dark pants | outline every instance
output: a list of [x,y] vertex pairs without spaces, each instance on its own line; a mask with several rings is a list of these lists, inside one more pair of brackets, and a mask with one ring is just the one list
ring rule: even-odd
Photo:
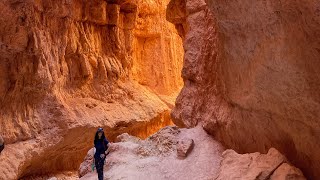
[[99,158],[95,158],[95,164],[98,175],[98,179],[101,180],[105,179],[103,177],[103,172],[104,162],[105,158],[103,158],[97,157]]

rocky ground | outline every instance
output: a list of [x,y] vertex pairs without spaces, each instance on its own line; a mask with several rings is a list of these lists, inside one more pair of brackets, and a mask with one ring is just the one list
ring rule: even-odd
[[[284,156],[272,147],[267,154],[254,153],[250,154],[238,154],[231,149],[224,151],[224,147],[205,132],[201,126],[190,129],[180,129],[173,126],[169,126],[160,130],[160,131],[144,140],[125,134],[118,136],[118,142],[112,144],[111,153],[108,155],[104,169],[105,175],[105,179],[112,179],[116,180],[123,179],[128,179],[132,180],[139,179],[166,180],[170,179],[193,180],[203,180],[207,179],[226,180],[232,180],[236,179],[243,180],[286,180],[290,179],[295,180],[301,180],[305,179],[301,171],[295,167],[291,166]],[[82,180],[95,180],[97,176],[96,172],[92,172],[91,166],[93,155],[93,148],[88,153],[84,162],[80,165],[79,174]]]
[[[105,178],[108,179],[191,179],[205,179],[209,177],[215,177],[218,171],[222,157],[223,148],[218,142],[214,140],[199,127],[192,129],[179,129],[175,127],[165,127],[157,133],[151,136],[145,140],[141,140],[126,134],[119,136],[120,142],[112,145],[112,151],[107,158],[105,168]],[[87,159],[80,167],[80,175],[86,174],[80,179],[96,179],[96,172],[90,172],[91,158]],[[181,145],[182,144],[194,140],[194,147],[192,148],[193,143],[185,146]],[[183,157],[189,147],[191,151],[187,158]],[[92,156],[92,150],[88,152],[88,156]]]

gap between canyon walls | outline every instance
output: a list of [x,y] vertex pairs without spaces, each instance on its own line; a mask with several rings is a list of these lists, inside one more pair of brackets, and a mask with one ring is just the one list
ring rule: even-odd
[[165,20],[165,16],[167,1],[156,0],[152,1],[136,0],[77,0],[67,1],[61,0],[21,1],[5,0],[0,3],[0,37],[1,41],[0,48],[0,102],[1,108],[0,131],[7,144],[6,148],[0,156],[0,179],[8,180],[31,175],[51,173],[61,171],[78,169],[87,151],[92,145],[92,139],[97,127],[102,126],[106,131],[108,137],[111,141],[118,135],[125,132],[144,138],[155,132],[161,127],[171,124],[170,111],[173,106],[175,98],[183,83],[181,77],[181,71],[183,56],[182,42],[173,25]]
[[167,103],[168,106],[173,107],[175,100],[183,85],[181,74],[184,53],[182,40],[175,29],[174,25],[166,20],[166,8],[169,0],[162,1],[158,0],[159,1],[148,1],[149,3],[142,1],[140,3],[141,12],[139,13],[136,27],[134,31],[133,50],[133,66],[131,70],[131,77],[140,84],[149,88],[156,94],[158,94],[160,99]]
[[284,154],[294,165],[301,169],[308,178],[315,179],[320,176],[320,121],[320,77],[318,71],[320,67],[319,59],[320,55],[319,46],[320,41],[319,30],[320,17],[319,17],[320,5],[318,1],[290,1],[237,0],[228,2],[223,0],[171,0],[167,9],[167,19],[175,24],[177,29],[184,39],[185,54],[182,74],[184,81],[184,86],[176,101],[176,105],[172,114],[175,124],[182,126],[193,127],[202,122],[205,129],[228,148],[234,149],[240,153],[260,151],[266,153],[270,147],[274,147]]

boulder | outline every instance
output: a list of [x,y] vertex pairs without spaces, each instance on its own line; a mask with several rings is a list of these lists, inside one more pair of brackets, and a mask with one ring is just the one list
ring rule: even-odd
[[277,149],[271,148],[267,154],[262,154],[257,152],[248,154],[239,154],[232,150],[227,150],[222,153],[223,158],[219,172],[216,180],[232,180],[236,179],[243,180],[287,180],[291,178],[292,180],[305,179],[303,175],[300,170],[288,164],[286,159]]
[[271,174],[270,180],[306,180],[306,179],[300,169],[297,168],[287,163],[282,163],[281,166],[276,169],[272,175]]

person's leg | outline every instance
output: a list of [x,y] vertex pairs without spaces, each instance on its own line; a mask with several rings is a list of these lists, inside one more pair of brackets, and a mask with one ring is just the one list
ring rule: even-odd
[[95,163],[96,171],[98,175],[98,180],[104,180],[102,179],[104,178],[101,179],[101,164],[100,166],[101,162],[100,164],[101,159],[99,158],[95,158]]
[[104,160],[106,159],[102,159],[101,166],[101,175],[102,179],[101,180],[105,179],[104,178]]
[[99,180],[103,180],[104,179],[103,174],[103,166],[104,162],[103,159],[99,159],[97,163],[97,168],[98,178]]
[[98,173],[98,180],[103,180],[103,170],[100,166],[99,168]]

